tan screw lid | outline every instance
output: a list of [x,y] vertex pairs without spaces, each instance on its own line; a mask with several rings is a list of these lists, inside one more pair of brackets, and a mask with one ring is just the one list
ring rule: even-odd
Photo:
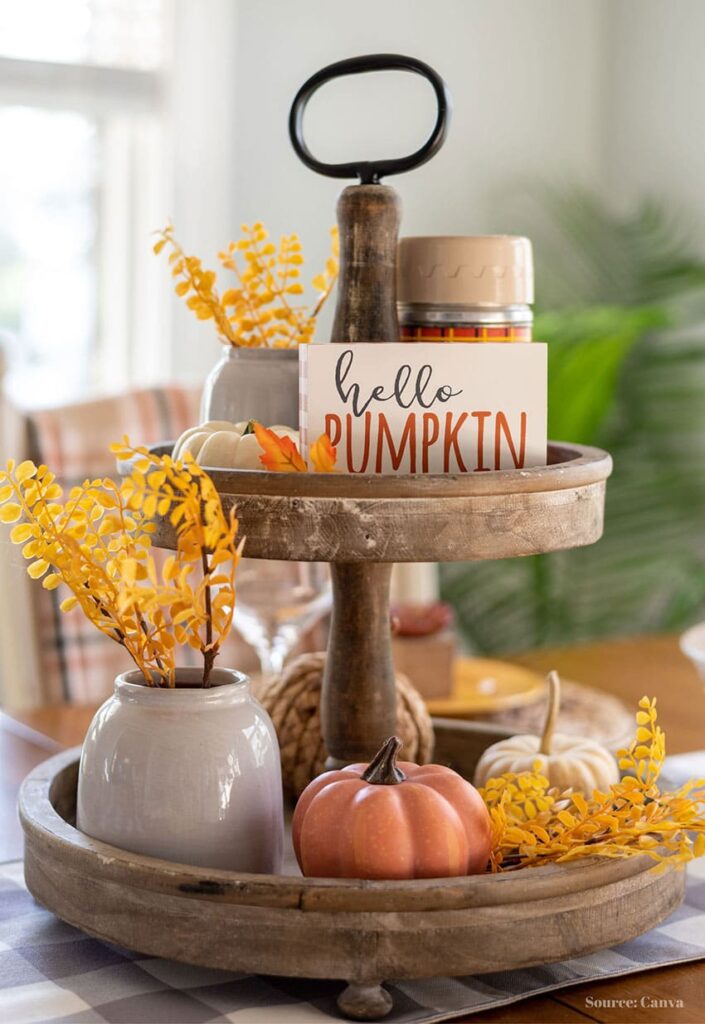
[[402,303],[422,303],[440,305],[502,306],[532,304],[534,297],[534,282],[532,248],[529,238],[507,235],[487,235],[483,236],[422,236],[402,238],[399,243],[397,267],[397,300]]

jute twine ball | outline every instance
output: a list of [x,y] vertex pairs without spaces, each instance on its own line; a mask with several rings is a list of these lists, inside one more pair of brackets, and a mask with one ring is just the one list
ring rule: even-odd
[[[284,789],[298,797],[312,779],[323,771],[327,755],[321,734],[320,719],[320,701],[323,673],[326,657],[324,652],[303,654],[290,663],[276,679],[260,679],[253,687],[254,694],[271,716],[277,733],[280,746]],[[403,743],[400,759],[428,764],[433,752],[433,731],[430,717],[422,698],[405,676],[397,675],[397,721],[396,732]]]

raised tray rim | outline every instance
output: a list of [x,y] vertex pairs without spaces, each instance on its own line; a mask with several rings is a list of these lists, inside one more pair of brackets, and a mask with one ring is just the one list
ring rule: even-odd
[[527,903],[526,882],[531,881],[531,903],[597,888],[645,873],[654,865],[647,856],[635,856],[622,860],[593,858],[589,860],[501,874],[403,881],[371,881],[355,879],[305,878],[297,876],[257,874],[196,867],[140,855],[88,837],[66,821],[52,805],[51,788],[62,773],[78,769],[80,746],[53,756],[29,773],[22,784],[18,804],[26,844],[49,844],[78,870],[98,872],[105,881],[119,881],[139,890],[162,891],[188,899],[215,900],[234,904],[327,913],[444,911]]
[[[607,452],[594,447],[551,440],[548,444],[548,465],[514,470],[488,471],[484,473],[387,475],[338,473],[329,474],[307,473],[287,473],[215,467],[206,467],[220,494],[365,500],[486,496],[539,493],[571,489],[605,481],[611,474],[613,465],[611,457]],[[173,447],[173,441],[151,446],[149,450],[156,455],[169,454]],[[122,473],[129,472],[131,461],[118,463]]]

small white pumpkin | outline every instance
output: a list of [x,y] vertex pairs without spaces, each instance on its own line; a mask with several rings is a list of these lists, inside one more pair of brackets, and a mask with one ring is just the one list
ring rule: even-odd
[[570,789],[589,797],[595,789],[606,791],[613,784],[619,781],[619,772],[615,758],[606,748],[593,739],[558,733],[553,734],[560,703],[560,682],[556,671],[549,674],[549,704],[542,736],[523,734],[500,741],[486,749],[481,756],[476,768],[474,782],[476,787],[484,786],[490,778],[495,778],[509,772],[531,771],[538,761],[540,772],[548,778],[551,785],[562,791]]
[[[173,455],[174,459],[182,459],[186,453],[190,453],[199,465],[215,468],[258,469],[263,468],[260,458],[263,453],[254,433],[249,429],[249,421],[234,423],[224,421],[209,421],[184,432],[174,446]],[[298,431],[286,426],[276,425],[269,428],[280,437],[287,436],[298,445],[299,441]]]

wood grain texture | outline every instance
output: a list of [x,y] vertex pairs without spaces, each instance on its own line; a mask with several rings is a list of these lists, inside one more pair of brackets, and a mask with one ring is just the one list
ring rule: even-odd
[[[586,446],[549,441],[546,466],[481,473],[447,474],[408,474],[400,475],[331,473],[286,473],[213,467],[205,467],[221,495],[263,495],[290,498],[350,498],[355,499],[469,497],[540,492],[577,488],[606,480],[612,471],[612,458],[602,450]],[[166,442],[149,448],[154,455],[170,454],[173,448],[173,442]],[[134,460],[118,462],[120,476],[131,472]]]
[[22,779],[34,768],[60,749],[59,745],[48,737],[36,732],[28,726],[0,712],[0,862],[19,858],[22,854],[22,837],[17,816],[17,795]]
[[560,999],[560,992],[550,995],[532,997],[511,1005],[480,1013],[453,1018],[453,1024],[587,1024],[591,1021],[599,1021],[598,1017],[590,1016],[563,1004]]
[[331,342],[344,344],[397,342],[399,338],[396,304],[396,257],[399,225],[401,217],[401,201],[394,189],[384,185],[349,185],[340,194],[337,205],[340,246],[340,267],[335,314],[331,334]]
[[[226,508],[237,507],[247,557],[309,561],[380,562],[453,561],[515,557],[594,543],[602,535],[605,483],[612,466],[610,457],[597,449],[551,445],[552,462],[548,467],[455,476],[358,476],[353,474],[271,473],[257,471],[209,470]],[[168,520],[157,519],[156,545],[174,548],[176,536]]]
[[[676,872],[653,876],[648,860],[590,862],[491,876],[399,882],[370,882],[240,874],[194,868],[146,858],[99,843],[77,832],[71,824],[75,798],[78,751],[61,754],[33,773],[22,787],[21,814],[26,834],[26,874],[29,887],[37,898],[61,917],[95,935],[147,953],[229,969],[309,977],[338,978],[373,988],[383,979],[488,972],[566,958],[627,939],[659,921],[682,900],[684,875]],[[437,742],[441,761],[460,758],[468,774],[474,765],[462,756],[462,738],[473,733],[473,724],[439,722]],[[485,743],[494,738],[490,729],[483,736]]]
[[[558,997],[563,1004],[574,1010],[589,1014],[593,1019],[610,1024],[701,1024],[705,1015],[703,1008],[703,981],[705,977],[705,965],[700,963],[676,965],[654,971],[601,981],[575,987],[560,993]],[[595,1005],[598,1000],[605,1005]]]
[[[12,721],[24,724],[50,742],[53,741],[53,751],[57,752],[61,749],[81,745],[94,715],[100,704],[73,704],[63,703],[35,708],[12,711]],[[33,765],[29,765],[23,774],[27,773]],[[44,760],[49,754],[45,754],[40,760]],[[4,762],[0,760],[0,770]]]
[[678,637],[664,635],[619,638],[566,648],[548,648],[510,656],[512,661],[543,673],[555,669],[564,676],[617,696],[630,707],[636,709],[638,701],[644,694],[658,697],[659,722],[666,734],[667,752],[671,754],[702,749],[705,745],[705,689],[689,659],[679,650]]
[[396,691],[389,616],[389,591],[392,566],[386,563],[336,563],[331,564],[333,592],[333,608],[329,641],[321,695],[321,727],[329,757],[326,766],[329,770],[358,761],[369,760],[396,729]]

